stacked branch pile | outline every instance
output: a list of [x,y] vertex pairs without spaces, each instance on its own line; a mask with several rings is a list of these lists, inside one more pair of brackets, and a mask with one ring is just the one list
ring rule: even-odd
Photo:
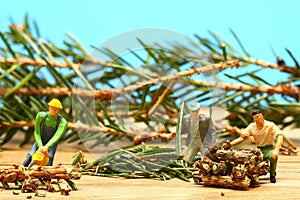
[[27,187],[28,187],[28,181],[33,183],[31,184],[34,189],[34,184],[33,180],[37,179],[41,181],[46,179],[51,180],[49,179],[65,180],[73,190],[77,190],[77,187],[72,180],[73,179],[80,179],[81,175],[81,173],[76,170],[74,169],[76,168],[66,168],[59,165],[60,166],[38,166],[34,168],[30,169],[27,168],[22,166],[17,165],[13,165],[13,166],[0,169],[0,181],[5,189],[9,189],[9,183],[14,183],[19,186],[19,183],[22,183],[22,188]]
[[198,184],[203,184],[209,186],[221,186],[221,187],[237,189],[248,190],[250,186],[259,186],[259,176],[264,175],[268,173],[268,161],[263,161],[262,152],[258,149],[231,149],[225,150],[220,148],[216,146],[212,146],[207,156],[204,157],[200,160],[195,163],[195,167],[200,171],[194,175],[194,181]]

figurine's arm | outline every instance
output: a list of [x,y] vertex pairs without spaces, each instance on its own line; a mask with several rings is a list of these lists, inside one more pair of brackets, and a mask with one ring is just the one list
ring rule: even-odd
[[208,154],[210,150],[209,149],[210,146],[216,143],[217,138],[216,133],[216,127],[212,119],[213,118],[208,118],[208,125],[209,123],[207,130],[207,134],[206,132],[205,138],[203,142],[204,149],[202,150],[201,151],[202,154],[206,155]]
[[249,142],[254,143],[252,144],[256,144],[256,141],[255,141],[253,136],[248,136],[247,138]]
[[209,118],[209,124],[208,129],[206,135],[207,141],[205,138],[205,142],[206,142],[208,143],[203,145],[208,146],[209,146],[216,143],[216,128],[214,123],[212,119],[213,118]]
[[247,137],[247,136],[242,134],[240,137],[230,142],[229,140],[225,141],[227,142],[223,144],[223,148],[225,149],[228,149],[233,146],[237,145],[243,142]]
[[41,138],[41,130],[40,126],[43,119],[44,113],[45,112],[39,112],[36,116],[34,130],[34,135],[35,141],[37,145],[38,148],[43,146]]
[[278,134],[277,136],[277,140],[275,150],[273,152],[272,157],[273,159],[277,159],[278,157],[279,151],[282,145],[283,141],[283,136],[282,134]]
[[245,140],[245,139],[246,138],[241,135],[240,137],[230,142],[230,145],[233,146],[237,145],[241,143]]

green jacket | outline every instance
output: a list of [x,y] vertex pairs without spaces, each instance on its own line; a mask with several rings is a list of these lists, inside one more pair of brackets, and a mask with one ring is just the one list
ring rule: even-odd
[[[46,112],[40,112],[36,115],[35,126],[34,135],[35,141],[39,149],[42,146],[46,146],[50,149],[51,148],[60,140],[66,131],[67,129],[67,122],[63,117],[61,120],[55,133],[51,139],[45,144],[43,145],[41,135],[41,124],[43,120],[44,116]],[[47,111],[47,116],[44,123],[47,126],[54,127],[55,129],[56,125],[56,121],[58,117],[58,116],[52,117]]]

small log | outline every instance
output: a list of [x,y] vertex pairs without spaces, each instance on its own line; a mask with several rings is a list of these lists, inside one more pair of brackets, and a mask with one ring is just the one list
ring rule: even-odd
[[220,186],[222,187],[235,189],[248,190],[250,185],[250,179],[248,178],[247,177],[241,180],[234,180],[229,176],[203,176],[202,179],[204,185],[211,186]]
[[27,179],[27,181],[26,179],[22,185],[21,189],[22,193],[25,193],[36,192],[38,187],[38,183],[31,179]]
[[234,167],[233,166],[232,173],[232,179],[235,180],[242,180],[244,179],[246,175],[247,169],[245,166],[246,165],[239,164],[237,165]]

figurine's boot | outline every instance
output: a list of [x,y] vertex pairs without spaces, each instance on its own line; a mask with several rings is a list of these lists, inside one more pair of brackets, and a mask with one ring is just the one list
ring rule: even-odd
[[270,182],[272,183],[276,183],[276,176],[270,176]]
[[270,182],[272,183],[276,183],[276,173],[275,171],[274,176],[270,174]]

